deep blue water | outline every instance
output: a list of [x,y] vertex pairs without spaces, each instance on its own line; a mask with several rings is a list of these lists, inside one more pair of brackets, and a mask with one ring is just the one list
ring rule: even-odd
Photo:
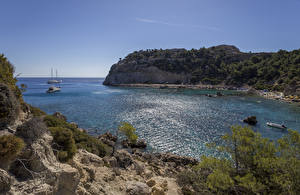
[[206,143],[220,140],[220,136],[227,132],[230,132],[230,126],[236,124],[245,125],[240,121],[248,116],[253,115],[257,116],[258,122],[254,130],[259,131],[263,136],[272,139],[277,139],[287,133],[280,130],[271,128],[264,125],[269,121],[279,123],[283,123],[291,129],[300,130],[300,107],[276,101],[255,97],[227,96],[215,98],[210,98],[203,95],[207,93],[215,93],[215,91],[192,90],[186,89],[177,90],[173,89],[126,88],[116,87],[108,87],[102,85],[103,79],[99,78],[65,78],[61,84],[62,91],[54,94],[49,94],[45,93],[49,86],[47,83],[48,78],[20,78],[18,82],[27,84],[28,88],[24,95],[25,101],[49,113],[58,111],[67,116],[68,120],[78,123],[80,127],[88,129],[90,135],[97,135],[108,131],[115,132],[121,121],[126,121],[131,123],[136,127],[139,137],[144,138],[148,143],[151,149],[157,151],[167,151],[182,155],[187,155],[198,158],[204,154],[212,154],[212,151],[205,147]]

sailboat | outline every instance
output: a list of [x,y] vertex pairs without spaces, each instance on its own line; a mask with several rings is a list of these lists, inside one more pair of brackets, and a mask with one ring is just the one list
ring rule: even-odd
[[47,81],[49,82],[46,83],[51,84],[60,83],[63,81],[61,80],[57,80],[57,69],[56,72],[56,77],[54,80],[53,75],[53,70],[51,67],[51,79]]

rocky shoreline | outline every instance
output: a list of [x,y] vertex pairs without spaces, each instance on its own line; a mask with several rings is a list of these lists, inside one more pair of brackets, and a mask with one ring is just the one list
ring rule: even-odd
[[293,96],[289,95],[285,96],[282,92],[274,91],[256,90],[248,86],[242,87],[231,86],[221,85],[206,85],[200,84],[196,85],[176,84],[141,84],[136,83],[132,84],[114,84],[109,86],[119,87],[123,87],[142,88],[146,88],[167,89],[185,89],[206,90],[234,90],[243,93],[247,95],[255,95],[263,97],[267,99],[270,99],[284,102],[289,103],[298,104],[296,105],[300,106],[300,96]]

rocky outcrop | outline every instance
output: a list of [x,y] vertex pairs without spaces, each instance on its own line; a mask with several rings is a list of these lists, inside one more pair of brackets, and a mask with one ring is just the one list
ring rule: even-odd
[[[170,158],[170,154],[162,154],[161,159],[157,158],[155,154],[149,154],[142,152],[136,151],[132,154],[125,150],[118,150],[114,156],[109,156],[102,158],[83,150],[79,150],[73,160],[72,166],[79,170],[80,176],[80,182],[76,191],[77,194],[110,194],[108,195],[123,194],[167,194],[172,195],[181,194],[181,190],[176,181],[175,175],[181,170],[188,168],[182,164],[181,165],[177,159],[178,167],[175,163],[171,163],[175,158]],[[169,160],[169,162],[164,162],[162,156]]]
[[248,124],[251,125],[256,125],[257,123],[257,121],[256,116],[250,116],[246,118],[243,120],[243,122]]
[[145,149],[147,146],[146,142],[144,141],[146,140],[140,139],[136,141],[138,142],[134,143],[129,142],[129,140],[127,139],[124,140],[123,139],[121,143],[124,148],[130,148],[128,147],[132,148],[136,148]]
[[111,146],[111,147],[115,145],[115,143],[117,140],[117,136],[112,135],[110,132],[107,132],[103,134],[97,137],[99,138],[97,139],[101,140],[101,141],[109,146]]

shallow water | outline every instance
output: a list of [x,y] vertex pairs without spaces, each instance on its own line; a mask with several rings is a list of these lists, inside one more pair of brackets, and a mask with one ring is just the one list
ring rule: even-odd
[[[257,116],[258,122],[254,130],[259,132],[265,137],[272,139],[277,139],[287,133],[281,130],[268,127],[264,124],[269,121],[279,123],[283,123],[290,128],[300,131],[300,107],[289,104],[257,97],[227,96],[215,98],[206,97],[204,94],[211,93],[216,93],[216,91],[195,90],[187,89],[160,89],[138,88],[107,87],[102,85],[103,79],[99,78],[71,78],[63,79],[62,88],[61,92],[53,94],[44,93],[49,86],[46,78],[20,78],[18,82],[27,84],[28,88],[24,95],[25,101],[40,108],[48,113],[52,113],[58,111],[67,116],[68,120],[78,123],[80,127],[88,129],[90,135],[97,135],[108,131],[115,132],[121,121],[126,121],[131,123],[136,127],[138,136],[145,139],[149,145],[151,150],[168,152],[167,151],[182,155],[186,155],[198,158],[203,154],[210,155],[219,155],[213,151],[206,148],[205,144],[213,141],[218,142],[224,133],[230,132],[230,126],[236,124],[245,125],[240,121],[248,116],[253,115]],[[235,93],[227,90],[225,93],[230,94]]]

